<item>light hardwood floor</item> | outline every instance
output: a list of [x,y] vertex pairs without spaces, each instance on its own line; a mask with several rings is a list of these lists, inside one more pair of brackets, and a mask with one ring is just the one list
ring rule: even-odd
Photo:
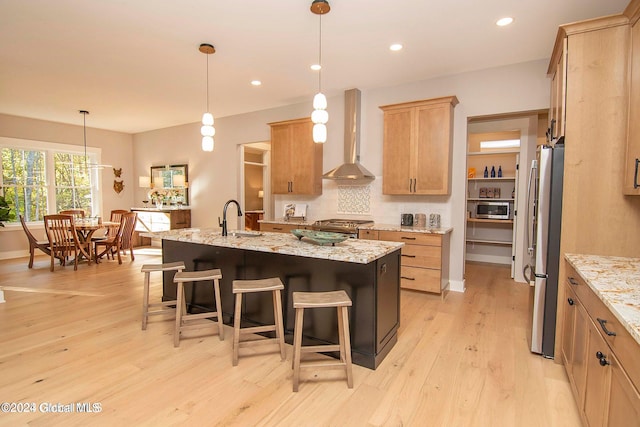
[[[99,265],[80,265],[76,273],[73,268],[56,266],[56,272],[49,272],[48,257],[38,257],[32,270],[27,269],[27,259],[0,261],[0,284],[4,289],[6,303],[0,304],[0,402],[36,402],[36,413],[0,413],[0,425],[91,425],[120,426],[143,425],[425,426],[580,426],[579,416],[562,365],[529,353],[526,340],[527,286],[508,280],[508,268],[477,264],[467,265],[466,293],[450,293],[443,302],[439,296],[403,291],[401,297],[401,324],[398,343],[376,371],[354,365],[354,389],[347,389],[343,371],[303,371],[299,393],[292,393],[291,346],[287,344],[287,361],[282,363],[278,352],[255,355],[242,348],[238,367],[231,367],[231,327],[222,343],[216,335],[182,339],[179,348],[173,348],[171,320],[153,316],[146,331],[141,330],[142,263],[161,261],[155,249],[138,250],[135,262],[104,261]],[[38,409],[42,403],[65,404],[80,402],[100,403],[101,413],[43,413]],[[161,296],[160,275],[152,275],[152,296]],[[270,346],[258,346],[253,352],[271,351]]]

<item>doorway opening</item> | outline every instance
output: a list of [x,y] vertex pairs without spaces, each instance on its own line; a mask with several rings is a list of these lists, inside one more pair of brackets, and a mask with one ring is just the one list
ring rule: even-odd
[[545,143],[548,118],[547,110],[527,112],[470,117],[467,126],[467,167],[466,194],[465,261],[469,261],[501,264],[510,266],[510,276],[517,282],[526,282],[522,271],[529,258],[525,242],[526,225],[524,219],[528,179],[524,175],[528,173],[529,165],[534,158],[537,145]]
[[270,145],[267,141],[258,143],[250,143],[241,145],[241,164],[244,166],[241,168],[241,186],[240,190],[243,209],[245,216],[245,224],[244,228],[247,230],[259,230],[260,226],[259,221],[265,218],[270,218],[273,211],[273,201],[271,196],[270,183]]

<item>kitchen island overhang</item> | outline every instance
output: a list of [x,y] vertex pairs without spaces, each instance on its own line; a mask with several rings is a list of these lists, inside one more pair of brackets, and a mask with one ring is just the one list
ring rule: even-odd
[[[285,286],[283,293],[283,316],[286,342],[292,344],[295,313],[292,304],[292,293],[296,291],[319,292],[344,289],[354,302],[349,311],[349,318],[353,363],[375,370],[396,342],[400,318],[400,251],[402,243],[349,239],[334,246],[323,246],[299,240],[290,234],[264,232],[257,235],[222,236],[219,230],[183,229],[151,234],[148,236],[162,239],[163,262],[184,261],[187,271],[221,268],[223,277],[220,283],[224,324],[233,325],[234,303],[232,281],[236,279],[255,279],[279,276]],[[338,343],[337,321],[335,309],[318,309],[305,312],[303,339],[305,345]],[[271,294],[250,294],[243,301],[242,326],[253,326],[273,323],[273,312]],[[189,310],[196,312],[214,309],[213,289],[198,287],[195,291],[188,285],[186,289]],[[163,300],[175,299],[176,289],[171,272],[164,272]]]

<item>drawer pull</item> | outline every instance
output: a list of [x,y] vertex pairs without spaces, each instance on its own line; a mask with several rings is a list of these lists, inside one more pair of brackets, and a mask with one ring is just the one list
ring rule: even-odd
[[407,276],[401,276],[401,280],[402,279],[408,280],[415,281],[415,278],[405,277]]
[[401,239],[406,240],[416,240],[416,238],[414,237],[410,237],[402,236]]
[[569,277],[568,279],[570,284],[577,286],[579,284],[573,277]]
[[277,227],[272,228],[275,230],[283,230],[283,228]]
[[608,336],[616,336],[616,333],[607,329],[606,326],[607,321],[603,319],[597,318],[597,320],[600,325],[602,329],[606,334]]
[[416,258],[416,256],[414,255],[409,255],[401,254],[402,257],[412,258]]
[[572,306],[575,304],[573,299],[572,298],[568,298],[568,300],[567,300],[569,305]]

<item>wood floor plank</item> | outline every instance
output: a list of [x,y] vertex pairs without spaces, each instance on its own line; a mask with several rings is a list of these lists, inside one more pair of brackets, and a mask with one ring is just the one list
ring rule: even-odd
[[[0,305],[0,395],[3,401],[49,403],[97,402],[101,404],[101,413],[0,413],[0,425],[64,426],[165,425],[277,426],[580,426],[580,421],[563,366],[529,352],[527,343],[528,287],[511,281],[508,268],[483,264],[467,264],[465,294],[450,292],[444,300],[439,296],[410,291],[401,291],[401,322],[397,344],[376,371],[354,365],[354,389],[347,389],[344,370],[303,370],[299,392],[292,393],[291,346],[287,345],[287,361],[281,361],[279,353],[268,346],[242,349],[238,366],[231,365],[231,340],[220,341],[217,334],[189,335],[173,348],[173,316],[151,317],[147,330],[141,331],[142,264],[160,261],[157,250],[141,250],[133,262],[104,261],[98,265],[80,265],[78,269],[58,266],[51,274],[47,257],[37,257],[33,270],[27,268],[27,259],[0,261],[0,287],[4,287],[6,302]],[[150,297],[157,301],[162,297],[161,275],[151,275]],[[232,330],[225,326],[228,338]]]

